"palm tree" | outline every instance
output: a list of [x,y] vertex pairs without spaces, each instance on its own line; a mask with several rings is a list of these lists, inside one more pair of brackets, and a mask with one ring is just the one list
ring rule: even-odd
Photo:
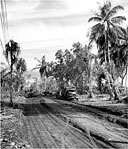
[[20,86],[22,86],[22,81],[23,77],[22,76],[23,74],[27,69],[25,60],[22,58],[18,59],[18,60],[15,67],[16,69],[17,76],[18,78],[17,85],[17,89],[15,90],[19,90]]
[[120,35],[119,38],[118,42],[113,44],[111,48],[112,49],[111,52],[111,58],[115,65],[116,70],[118,74],[118,77],[122,78],[121,79],[121,83],[122,87],[124,83],[124,79],[127,75],[128,71],[128,26],[127,28],[122,30],[123,32],[123,36],[121,37]]
[[103,53],[104,57],[104,61],[106,62],[110,62],[110,51],[109,47],[111,46],[111,42],[117,42],[117,40],[116,40],[119,35],[122,36],[123,32],[122,31],[122,27],[120,25],[126,18],[123,16],[114,16],[118,11],[119,10],[124,10],[124,8],[120,5],[116,6],[112,8],[111,2],[110,1],[106,1],[106,2],[102,7],[100,4],[99,9],[99,13],[95,13],[95,16],[90,18],[88,21],[89,22],[94,21],[99,22],[91,28],[90,37],[89,36],[90,43],[94,41],[96,42],[98,47],[99,53],[101,56]]
[[4,55],[9,65],[10,69],[10,73],[11,77],[10,75],[11,80],[9,85],[10,87],[10,105],[13,105],[12,96],[13,89],[12,88],[12,77],[13,67],[15,63],[16,63],[20,52],[20,48],[18,43],[12,40],[10,40],[5,46],[5,48]]
[[48,68],[45,58],[45,54],[42,58],[42,60],[39,60],[39,59],[35,57],[35,59],[40,63],[36,65],[36,67],[31,70],[39,69],[39,71],[41,78],[44,76],[45,82],[45,91],[46,89],[46,81],[45,77],[48,77]]
[[[80,80],[82,76],[83,77],[84,72],[87,75],[89,88],[89,96],[87,97],[91,98],[93,97],[92,84],[92,62],[95,57],[95,55],[91,53],[92,44],[91,46],[91,44],[87,46],[86,44],[84,47],[78,42],[73,44],[73,48],[72,50],[75,55],[74,67],[75,73],[78,72],[79,76],[78,74],[77,80],[77,82],[79,78]],[[71,74],[71,71],[70,72]]]
[[127,91],[127,87],[126,83],[127,85],[128,71],[128,25],[127,27],[124,34],[125,36],[124,35],[125,39],[123,51],[124,55],[123,53],[124,57],[122,58],[125,58],[126,62],[125,64],[126,68],[126,74],[125,78],[126,76],[125,81],[125,91]]
[[[110,1],[106,1],[106,2],[102,7],[100,4],[99,9],[99,13],[95,13],[95,16],[90,18],[88,21],[89,22],[94,21],[98,22],[97,24],[92,27],[90,33],[89,38],[90,44],[94,41],[96,42],[98,49],[99,57],[102,65],[103,61],[104,62],[109,64],[109,66],[111,65],[111,61],[110,48],[113,42],[115,43],[118,42],[118,38],[117,37],[121,36],[121,38],[123,34],[122,30],[123,30],[121,26],[120,25],[126,18],[123,16],[114,16],[118,11],[119,10],[123,10],[124,8],[120,5],[116,6],[112,8],[111,2]],[[108,80],[109,84],[110,84],[109,76],[108,78],[107,76]],[[111,87],[110,85],[110,89],[111,91]],[[111,70],[110,73],[111,75]]]
[[25,72],[27,68],[26,67],[26,63],[24,59],[22,58],[18,59],[18,60],[16,64],[16,70],[18,73],[21,78],[21,75]]

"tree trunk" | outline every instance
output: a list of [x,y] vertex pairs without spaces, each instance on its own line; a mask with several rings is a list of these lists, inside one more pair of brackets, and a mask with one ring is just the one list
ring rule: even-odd
[[21,74],[19,72],[17,81],[16,86],[16,92],[20,93],[18,92],[20,92],[21,82]]
[[98,82],[98,88],[100,92],[100,94],[103,94],[103,90],[102,81],[101,77],[99,75]]
[[123,83],[124,77],[121,77],[121,86],[123,86]]
[[13,92],[12,85],[12,71],[13,69],[11,64],[11,74],[10,87],[10,106],[13,106],[12,93]]
[[108,82],[109,88],[110,100],[113,100],[114,96],[113,90],[111,85],[110,80],[109,74],[110,73],[106,72],[106,77]]
[[[111,61],[109,49],[109,43],[108,34],[106,34],[106,40],[107,46],[106,44],[107,48],[108,58],[108,62],[110,69],[110,73],[108,73],[106,74],[109,86],[110,92],[110,100],[114,101],[116,99],[120,99],[119,96],[118,91],[117,93],[117,89],[114,83],[114,80],[112,78],[111,63]],[[106,61],[107,59],[107,54],[106,56]]]
[[90,80],[89,83],[90,81],[89,86],[89,96],[87,97],[92,98],[94,97],[94,95],[92,89],[92,87],[91,78]]
[[44,77],[44,89],[46,93],[47,89],[47,85],[46,82],[47,80],[45,75]]
[[126,67],[126,72],[125,85],[125,94],[127,91],[127,85],[128,79],[127,81],[128,74],[127,73],[128,69]]
[[115,84],[113,79],[112,78],[111,74],[109,74],[109,72],[106,73],[107,75],[106,74],[109,85],[110,95],[110,101],[111,99],[114,103],[114,100],[116,100],[120,101],[119,92],[118,88]]
[[92,64],[92,59],[90,59],[89,62],[89,68],[90,66],[89,70],[89,74],[88,72],[89,76],[88,74],[89,82],[89,96],[87,97],[91,98],[95,97],[94,96],[92,89],[92,69],[91,62]]

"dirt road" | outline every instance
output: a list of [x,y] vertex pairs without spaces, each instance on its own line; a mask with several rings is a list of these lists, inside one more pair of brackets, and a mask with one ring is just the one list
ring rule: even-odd
[[[80,112],[82,111],[80,110],[76,110],[76,108],[69,107],[71,106],[69,105],[65,106],[62,104],[58,104],[52,100],[47,98],[30,98],[25,106],[25,110],[23,118],[24,123],[26,127],[27,134],[28,132],[28,140],[32,148],[74,148],[72,149],[77,148],[77,149],[84,148],[125,148],[127,144],[121,144],[119,141],[122,140],[122,136],[118,136],[118,135],[115,130],[114,133],[110,130],[106,130],[105,126],[96,118],[92,117],[87,113]],[[72,125],[67,120],[63,120],[63,118],[58,116],[55,112],[55,111],[66,117],[71,117],[75,120],[81,122],[79,123],[85,124],[85,129],[83,124],[83,126],[80,127],[83,127],[83,131]],[[88,131],[88,127],[95,132],[100,134],[99,130],[103,129],[101,136],[100,135],[98,136],[94,134],[93,138]],[[112,137],[116,139],[118,138],[118,142],[119,143],[109,143],[107,139]],[[106,141],[101,138],[99,138],[103,135],[104,137],[107,141]],[[42,99],[44,104],[39,104]],[[128,139],[124,138],[123,138],[124,141]],[[110,129],[109,125],[106,126]]]
[[85,135],[77,129],[69,125],[57,117],[44,107],[40,105],[40,104],[37,100],[33,99],[31,99],[28,104],[26,104],[24,116],[24,122],[28,132],[29,137],[28,139],[30,144],[32,148],[92,148],[92,146],[89,140],[88,136]]

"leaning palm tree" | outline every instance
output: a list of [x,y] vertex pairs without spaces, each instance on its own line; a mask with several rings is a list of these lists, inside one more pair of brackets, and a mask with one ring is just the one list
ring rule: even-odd
[[[113,42],[116,43],[119,36],[123,36],[122,28],[120,25],[126,18],[123,16],[114,16],[118,11],[119,10],[123,10],[124,8],[120,5],[113,7],[112,6],[110,1],[106,1],[106,2],[102,7],[100,4],[99,9],[99,13],[95,13],[94,15],[96,16],[90,18],[88,21],[89,22],[94,21],[98,22],[97,24],[92,27],[90,32],[89,37],[90,44],[94,41],[96,42],[98,49],[99,57],[102,65],[103,61],[104,62],[109,65],[111,65],[111,61],[110,48]],[[110,84],[110,80],[108,76],[108,82],[110,87],[110,91],[112,91],[112,89]],[[110,73],[111,75],[111,70]],[[112,92],[110,93],[113,94]]]
[[[47,64],[45,60],[45,54],[40,61],[39,59],[35,57],[34,59],[35,59],[40,63],[38,64],[37,64],[35,68],[34,68],[31,70],[39,69],[40,76],[42,79],[44,75],[44,79],[46,77],[48,77],[48,68]],[[46,89],[46,78],[45,80],[45,91]]]
[[13,105],[12,96],[13,89],[12,88],[12,77],[13,67],[15,63],[16,63],[20,52],[20,48],[18,43],[12,40],[10,40],[5,46],[5,48],[4,55],[9,65],[10,69],[10,80],[9,84],[10,88],[10,105]]

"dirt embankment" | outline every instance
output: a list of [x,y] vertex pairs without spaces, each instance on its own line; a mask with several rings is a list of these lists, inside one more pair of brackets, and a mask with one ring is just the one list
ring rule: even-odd
[[[30,146],[27,141],[27,136],[28,138],[22,119],[22,109],[20,109],[24,107],[19,106],[22,104],[18,103],[17,104],[15,100],[13,107],[10,107],[9,104],[9,99],[5,99],[5,100],[1,102],[0,120],[1,122],[1,136],[0,140],[1,148],[4,149],[21,149],[25,149],[30,148]],[[24,101],[23,97],[21,98],[22,102]]]

